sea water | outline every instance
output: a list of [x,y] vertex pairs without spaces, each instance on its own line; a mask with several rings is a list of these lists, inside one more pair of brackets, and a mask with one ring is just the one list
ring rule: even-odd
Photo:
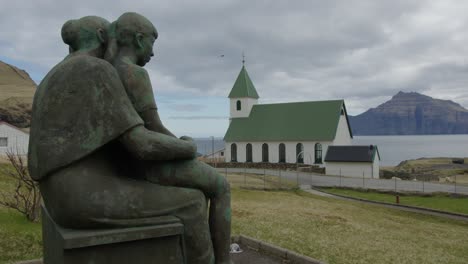
[[[408,136],[354,136],[352,143],[355,145],[377,145],[381,159],[380,166],[394,166],[405,160],[426,157],[468,157],[468,135],[420,135]],[[224,143],[222,138],[199,138],[194,140],[197,144],[199,154],[206,154],[211,153],[213,148],[216,151],[224,148]]]
[[373,144],[378,146],[381,159],[381,166],[394,166],[405,160],[426,157],[468,157],[468,135],[420,135],[408,136],[355,136],[353,140],[353,145],[368,145]]

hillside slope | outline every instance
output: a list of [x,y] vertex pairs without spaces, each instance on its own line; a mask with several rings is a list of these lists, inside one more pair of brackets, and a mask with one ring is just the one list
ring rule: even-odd
[[468,134],[468,110],[453,101],[436,99],[431,97],[414,92],[399,92],[390,100],[355,117],[350,117],[351,126],[354,135],[419,135],[442,134]]
[[0,120],[5,121],[11,124],[22,128],[30,126],[32,101],[36,87],[36,85],[27,72],[16,67],[0,61]]

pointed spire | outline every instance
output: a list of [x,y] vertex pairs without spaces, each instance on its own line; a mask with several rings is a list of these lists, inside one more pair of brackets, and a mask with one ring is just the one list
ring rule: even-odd
[[[250,78],[248,74],[244,64],[243,65],[241,70],[230,93],[228,97],[231,98],[241,98],[245,97],[258,99],[260,97],[259,96],[255,88],[253,83]],[[243,59],[243,63],[244,63],[244,58]]]

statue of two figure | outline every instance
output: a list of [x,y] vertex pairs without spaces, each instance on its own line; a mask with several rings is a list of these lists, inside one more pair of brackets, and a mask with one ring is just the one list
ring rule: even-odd
[[62,29],[62,39],[69,47],[69,54],[48,73],[38,87],[34,98],[28,160],[31,177],[39,182],[45,205],[51,216],[61,226],[71,228],[94,228],[118,226],[133,226],[150,221],[152,217],[167,215],[177,216],[183,222],[187,259],[191,263],[209,264],[214,263],[231,263],[229,253],[231,220],[230,187],[226,180],[211,167],[196,160],[196,146],[190,137],[177,138],[162,124],[158,114],[148,73],[143,67],[153,55],[153,45],[159,33],[148,19],[136,13],[125,13],[112,23],[100,17],[90,16],[66,22]]

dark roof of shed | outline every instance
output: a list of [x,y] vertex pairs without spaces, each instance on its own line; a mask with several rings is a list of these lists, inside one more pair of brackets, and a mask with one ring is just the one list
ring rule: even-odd
[[373,162],[376,156],[380,161],[380,156],[376,145],[366,145],[364,146],[329,146],[326,155],[325,162]]
[[[331,141],[335,138],[342,108],[347,120],[349,122],[343,100],[335,100],[333,101],[299,102],[290,103],[264,104],[254,105],[248,118],[233,118],[225,135],[224,140],[228,142],[249,141]],[[348,126],[351,137],[352,133],[348,122]]]

